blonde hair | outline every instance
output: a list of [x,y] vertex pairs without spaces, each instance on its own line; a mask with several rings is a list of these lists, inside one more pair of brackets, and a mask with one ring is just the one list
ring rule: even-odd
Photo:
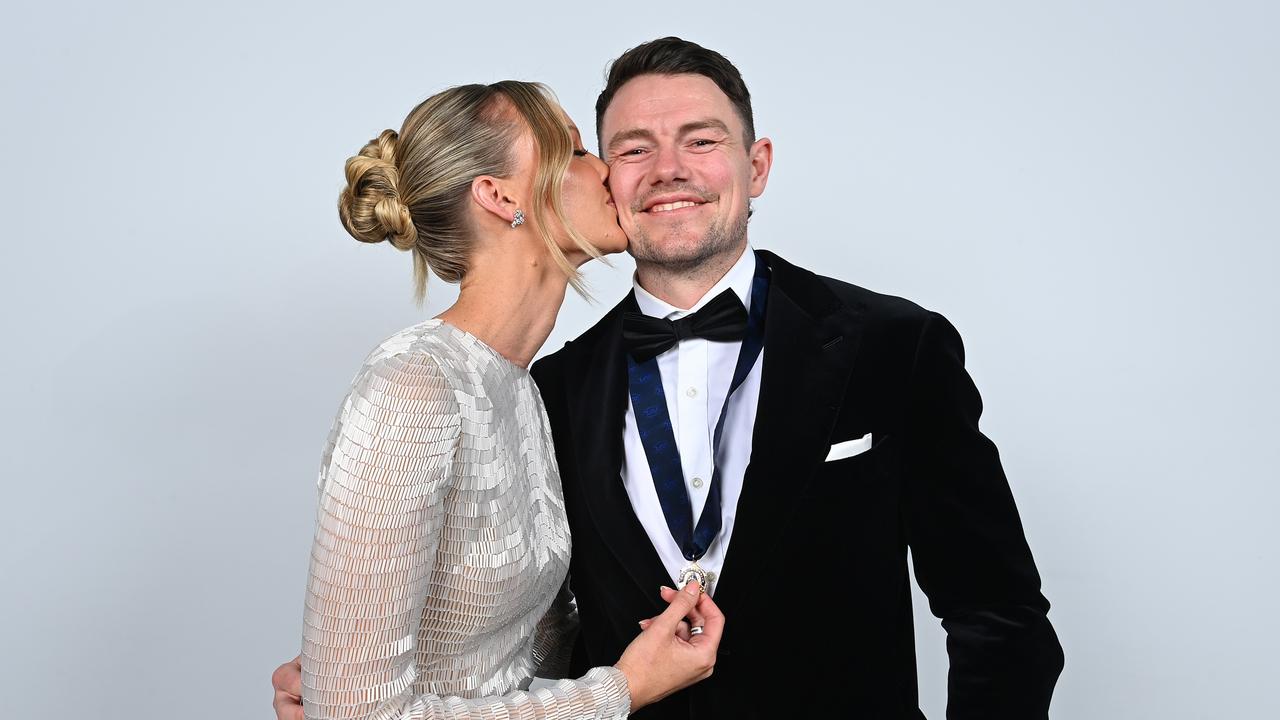
[[569,261],[548,229],[547,211],[565,228],[571,240],[592,258],[599,258],[601,253],[572,227],[563,208],[562,184],[574,150],[570,132],[550,90],[540,83],[504,81],[488,85],[473,84],[450,88],[425,100],[409,113],[399,133],[386,129],[345,162],[346,186],[338,197],[339,217],[350,235],[363,242],[376,243],[386,240],[399,249],[413,252],[416,300],[424,298],[428,269],[445,282],[458,283],[466,273],[474,237],[468,214],[471,183],[477,176],[509,177],[514,169],[513,146],[526,125],[530,129],[536,150],[537,162],[530,206],[524,210],[558,267],[565,272],[575,291],[586,294],[580,272]]

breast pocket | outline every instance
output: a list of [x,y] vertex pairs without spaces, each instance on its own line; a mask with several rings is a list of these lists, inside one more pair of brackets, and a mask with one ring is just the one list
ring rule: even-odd
[[896,447],[892,435],[873,435],[868,449],[841,458],[840,443],[832,444],[836,447],[827,456],[835,455],[836,459],[828,460],[820,464],[805,494],[812,497],[835,496],[876,492],[881,484],[891,482],[896,456]]

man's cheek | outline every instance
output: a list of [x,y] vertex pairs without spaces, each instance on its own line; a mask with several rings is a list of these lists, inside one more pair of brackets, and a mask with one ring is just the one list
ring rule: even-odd
[[620,226],[627,235],[632,235],[636,227],[636,218],[630,214],[619,213],[618,222]]

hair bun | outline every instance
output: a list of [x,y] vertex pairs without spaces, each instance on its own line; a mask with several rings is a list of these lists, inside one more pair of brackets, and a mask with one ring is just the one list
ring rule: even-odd
[[398,134],[388,129],[366,144],[357,155],[348,159],[345,165],[346,185],[339,197],[339,213],[343,225],[352,236],[361,242],[376,243],[388,240],[398,249],[408,250],[414,247],[418,236],[408,208],[402,203],[399,188],[399,174],[395,162]]

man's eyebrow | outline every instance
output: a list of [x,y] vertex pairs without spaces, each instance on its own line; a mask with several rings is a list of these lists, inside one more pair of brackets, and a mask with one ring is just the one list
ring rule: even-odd
[[653,133],[646,129],[640,128],[634,128],[615,134],[610,140],[607,149],[611,151],[621,144],[639,139],[652,141],[654,137]]
[[679,134],[683,136],[691,133],[703,130],[719,130],[727,135],[731,132],[725,123],[715,118],[710,118],[704,120],[696,121],[684,124],[679,129]]

